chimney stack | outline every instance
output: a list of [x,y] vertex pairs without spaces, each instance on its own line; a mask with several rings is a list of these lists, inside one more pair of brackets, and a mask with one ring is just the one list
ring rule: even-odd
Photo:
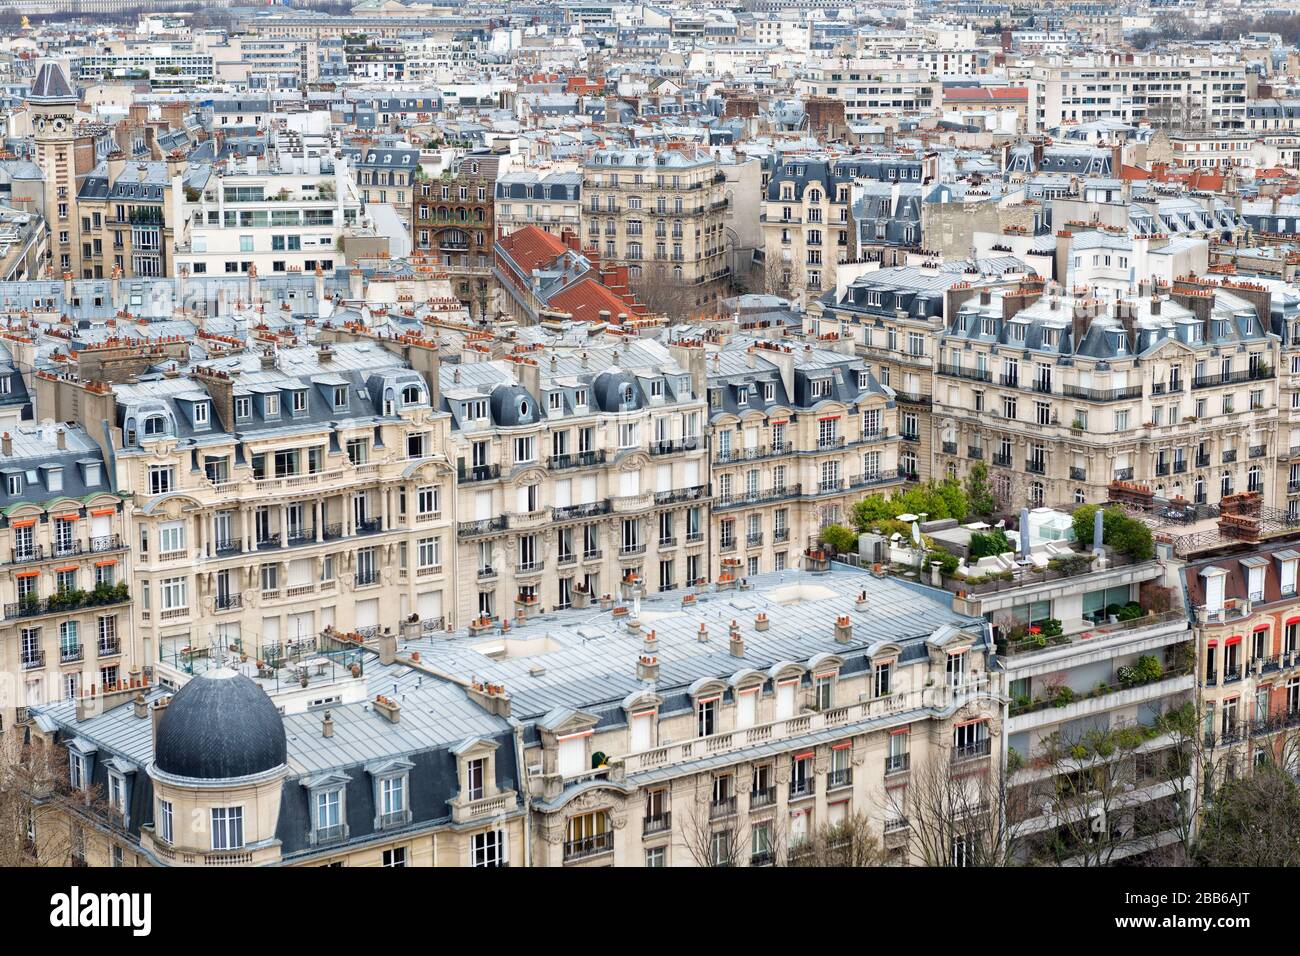
[[744,640],[737,621],[733,619],[730,626],[729,637],[729,648],[731,656],[738,658],[744,658]]
[[56,434],[56,448],[61,451],[66,450],[66,430],[62,427],[58,427]]
[[836,642],[846,644],[852,642],[852,624],[848,615],[840,615],[837,619],[835,625],[834,634]]
[[149,716],[149,708],[143,690],[136,694],[133,703],[134,716],[137,718],[145,718]]
[[384,628],[378,636],[377,641],[378,645],[377,649],[381,664],[387,665],[395,662],[397,647],[397,638],[390,628]]
[[326,738],[332,738],[334,731],[334,727],[331,712],[327,709],[324,713],[322,721],[322,736]]
[[697,641],[701,643],[708,642],[708,633],[706,625],[701,621],[697,635]]
[[171,697],[168,695],[162,697],[151,705],[150,709],[152,716],[152,734],[154,747],[156,752],[156,745],[158,729],[166,708],[168,707]]

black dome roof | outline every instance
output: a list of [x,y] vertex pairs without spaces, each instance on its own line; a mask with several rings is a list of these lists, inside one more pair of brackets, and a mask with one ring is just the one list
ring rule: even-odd
[[220,669],[194,678],[174,695],[159,721],[155,750],[155,765],[160,771],[177,776],[210,780],[253,776],[286,763],[286,738],[282,717],[269,697],[254,681],[232,670]]

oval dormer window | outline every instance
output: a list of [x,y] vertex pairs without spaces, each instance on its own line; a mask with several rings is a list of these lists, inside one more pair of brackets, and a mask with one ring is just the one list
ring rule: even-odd
[[633,390],[631,385],[625,384],[622,388],[622,402],[625,404],[631,404],[633,400]]
[[519,412],[521,419],[526,419],[529,413],[529,403],[525,400],[521,400],[519,406]]

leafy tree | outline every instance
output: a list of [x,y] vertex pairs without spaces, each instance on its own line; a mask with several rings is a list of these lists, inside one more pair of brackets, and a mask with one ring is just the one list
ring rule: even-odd
[[887,498],[880,494],[869,495],[851,508],[851,520],[860,531],[866,531],[879,524],[905,513],[922,514],[933,520],[951,519],[964,520],[970,512],[970,504],[966,492],[956,479],[949,478],[937,482],[933,480],[898,492]]
[[838,524],[831,524],[822,530],[820,540],[835,552],[840,554],[853,552],[857,551],[858,537],[853,530]]
[[977,461],[972,468],[965,481],[965,491],[971,513],[984,517],[992,515],[996,508],[996,501],[989,486],[987,465],[982,461]]
[[[1103,511],[1103,543],[1129,556],[1139,560],[1152,557],[1154,544],[1150,529],[1142,522],[1128,516],[1119,506],[1111,506]],[[1072,520],[1076,540],[1084,543],[1092,541],[1094,518],[1099,506],[1095,505],[1085,505],[1075,510]]]

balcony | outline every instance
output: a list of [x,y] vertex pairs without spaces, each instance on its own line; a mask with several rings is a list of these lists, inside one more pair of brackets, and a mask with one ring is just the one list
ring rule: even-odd
[[1114,389],[1102,389],[1065,385],[1062,389],[1062,394],[1066,397],[1098,402],[1109,402],[1135,399],[1141,397],[1142,389],[1141,385]]
[[751,810],[759,809],[775,805],[776,801],[776,789],[773,785],[768,787],[751,791],[750,795],[749,806]]
[[563,845],[563,858],[566,863],[586,859],[613,852],[613,832],[606,832],[587,837],[565,841]]
[[654,816],[647,816],[643,818],[643,834],[647,836],[666,832],[671,829],[671,812],[666,811],[662,813]]
[[499,463],[468,467],[458,467],[457,477],[459,483],[465,484],[499,479],[501,471]]
[[812,776],[808,776],[801,778],[792,778],[789,784],[789,799],[795,799],[807,798],[815,795],[816,789],[816,778]]
[[942,451],[944,454],[953,455],[957,455],[957,442],[945,441],[941,445]]
[[1253,381],[1262,381],[1274,378],[1272,368],[1258,369],[1260,368],[1232,371],[1215,375],[1205,375],[1193,377],[1191,389],[1200,389],[1219,386],[1240,384]]
[[714,507],[720,509],[750,505],[796,497],[802,495],[802,484],[795,484],[771,489],[764,492],[745,492],[737,494],[720,494],[714,502]]
[[486,535],[505,530],[507,526],[507,522],[504,516],[489,518],[473,521],[459,522],[457,528],[457,535],[461,538],[473,537]]
[[985,674],[954,686],[942,685],[901,692],[843,706],[700,738],[694,738],[627,755],[624,759],[625,772],[630,775],[687,762],[736,752],[782,740],[801,738],[832,728],[838,729],[867,720],[903,715],[912,710],[929,709],[954,709],[988,693],[988,680]]
[[620,545],[619,558],[625,558],[646,554],[646,543],[631,543]]
[[116,656],[121,653],[121,645],[119,640],[115,638],[100,640],[98,644],[98,656],[102,658]]
[[1119,481],[1129,481],[1133,480],[1134,470],[1131,466],[1126,468],[1116,469],[1114,472],[1114,480]]
[[5,618],[27,618],[88,608],[121,604],[129,601],[129,593],[125,584],[120,584],[115,586],[98,586],[93,591],[82,591],[78,590],[61,592],[45,599],[27,597],[5,605]]
[[910,753],[887,755],[885,763],[885,776],[889,776],[907,772],[910,768]]
[[995,453],[991,456],[991,461],[995,467],[1000,467],[1009,468],[1012,464],[1012,456],[1009,454]]
[[831,790],[849,786],[852,784],[852,768],[843,768],[845,769],[832,770],[828,773],[827,784],[827,789]]
[[1071,481],[1087,481],[1087,474],[1086,469],[1073,466],[1071,466],[1069,470],[1069,476]]
[[988,369],[964,368],[962,366],[940,363],[937,374],[955,377],[981,382],[991,382],[992,374]]
[[986,737],[971,743],[953,747],[951,754],[951,763],[956,763],[983,758],[989,756],[991,752],[991,738]]
[[354,579],[354,587],[360,587],[367,586],[379,583],[379,573],[377,569],[372,570],[360,571],[356,572]]
[[1045,461],[1032,459],[1027,459],[1025,463],[1025,471],[1030,474],[1044,475],[1046,471],[1046,465]]
[[710,820],[714,820],[734,816],[736,813],[737,803],[735,795],[728,797],[711,801],[709,811],[709,816]]
[[975,446],[968,446],[967,453],[967,457],[973,460],[979,460],[983,458],[983,448]]
[[547,467],[551,470],[563,470],[590,467],[604,463],[607,457],[605,450],[579,452],[575,454],[563,454],[550,456],[547,460]]
[[651,441],[649,448],[650,456],[663,456],[697,450],[699,446],[699,439],[694,437],[675,440]]
[[642,494],[612,497],[609,501],[611,511],[616,514],[623,514],[639,512],[651,507],[653,503],[653,495],[647,492]]
[[26,670],[37,669],[45,666],[45,652],[42,650],[36,650],[23,653],[21,657],[21,669]]
[[610,509],[608,500],[596,502],[553,508],[551,512],[551,518],[553,522],[593,518],[609,513]]
[[747,534],[746,539],[747,548],[756,548],[761,546],[763,542],[763,533],[758,533],[756,534]]
[[654,492],[654,505],[659,506],[683,503],[700,500],[707,497],[708,485],[699,485],[668,491]]
[[84,656],[84,647],[79,644],[75,646],[61,646],[60,651],[60,663],[63,664],[81,661]]

